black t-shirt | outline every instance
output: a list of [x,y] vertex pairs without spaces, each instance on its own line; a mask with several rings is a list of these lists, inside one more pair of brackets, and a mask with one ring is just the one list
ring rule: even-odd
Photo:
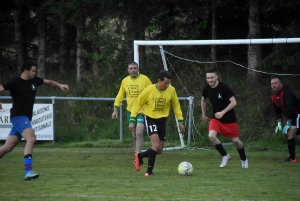
[[32,117],[33,107],[35,101],[36,89],[36,88],[42,84],[43,84],[44,80],[42,78],[36,77],[30,80],[24,80],[20,77],[16,77],[18,78],[13,79],[2,85],[5,90],[9,90],[12,98],[13,100],[13,105],[10,112],[10,117],[12,118],[18,116],[27,116],[31,121]]
[[[202,95],[205,99],[209,99],[212,104],[212,108],[213,112],[212,114],[212,118],[215,118],[214,115],[216,112],[220,112],[224,109],[230,104],[230,100],[229,99],[234,96],[234,94],[232,90],[225,84],[221,82],[219,82],[217,86],[218,87],[213,88],[209,85],[208,84],[204,87],[202,91]],[[235,114],[234,109],[232,109],[227,112],[224,115],[221,119],[218,119],[223,123],[232,123],[237,122],[237,120]]]

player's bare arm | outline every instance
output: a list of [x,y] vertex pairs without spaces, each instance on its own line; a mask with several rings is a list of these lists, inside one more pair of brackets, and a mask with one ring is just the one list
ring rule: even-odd
[[203,120],[208,123],[210,119],[206,116],[206,99],[203,97],[202,96],[201,103],[202,117]]
[[65,84],[61,84],[55,81],[51,80],[44,79],[44,84],[51,86],[56,86],[60,88],[60,89],[64,91],[65,90],[69,90],[69,86]]
[[220,119],[222,118],[225,113],[234,108],[237,104],[236,100],[235,99],[233,95],[229,100],[230,100],[230,104],[223,110],[220,112],[215,113],[215,118]]

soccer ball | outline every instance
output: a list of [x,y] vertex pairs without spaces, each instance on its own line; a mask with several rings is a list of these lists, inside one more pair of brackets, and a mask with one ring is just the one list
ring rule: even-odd
[[193,169],[193,168],[192,164],[186,161],[182,162],[181,162],[178,167],[178,173],[181,175],[190,175],[192,173]]

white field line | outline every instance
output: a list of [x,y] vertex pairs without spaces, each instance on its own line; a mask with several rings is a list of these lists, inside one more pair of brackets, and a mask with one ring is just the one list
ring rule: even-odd
[[[45,199],[47,197],[56,197],[73,198],[77,197],[94,198],[107,198],[115,200],[141,200],[147,197],[139,196],[113,196],[101,194],[92,195],[84,194],[63,194],[57,193],[55,194],[0,194],[0,197],[13,197],[17,196],[26,197],[40,197]],[[153,198],[150,198],[154,200],[171,201],[182,201],[180,200],[187,201],[199,201],[203,200],[208,201],[213,201],[211,200],[213,199],[190,198],[166,198],[157,197]],[[224,201],[226,200],[220,199],[214,199],[213,200]],[[245,200],[239,200],[242,201],[247,201]]]

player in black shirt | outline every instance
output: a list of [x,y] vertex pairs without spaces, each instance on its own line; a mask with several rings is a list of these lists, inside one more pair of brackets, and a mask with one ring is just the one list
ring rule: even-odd
[[[206,73],[207,85],[203,88],[201,105],[202,111],[202,118],[205,122],[209,123],[209,138],[222,157],[220,167],[225,167],[228,161],[231,157],[225,150],[222,145],[221,141],[216,137],[221,134],[224,136],[231,138],[233,142],[236,146],[241,159],[242,168],[248,168],[248,160],[246,157],[243,144],[239,138],[240,133],[239,132],[236,116],[233,108],[237,105],[234,95],[233,91],[225,84],[219,81],[217,71],[213,68],[209,68]],[[212,104],[212,117],[210,120],[206,115],[206,99],[209,99]]]
[[[9,90],[13,101],[12,107],[10,111],[10,118],[13,126],[8,136],[4,145],[0,147],[0,158],[6,154],[14,149],[14,148],[23,137],[27,141],[24,150],[24,157],[25,175],[24,179],[27,180],[38,178],[40,176],[36,172],[32,171],[32,159],[33,147],[36,141],[36,137],[33,129],[32,128],[31,122],[36,93],[36,88],[41,85],[44,84],[52,86],[56,86],[63,90],[69,90],[69,86],[65,84],[61,84],[57,82],[51,80],[43,79],[39,77],[36,77],[36,65],[29,61],[27,61],[22,64],[22,72],[21,76],[11,80],[5,83],[0,86],[0,92],[7,90]],[[2,109],[2,105],[0,101],[0,109]]]

